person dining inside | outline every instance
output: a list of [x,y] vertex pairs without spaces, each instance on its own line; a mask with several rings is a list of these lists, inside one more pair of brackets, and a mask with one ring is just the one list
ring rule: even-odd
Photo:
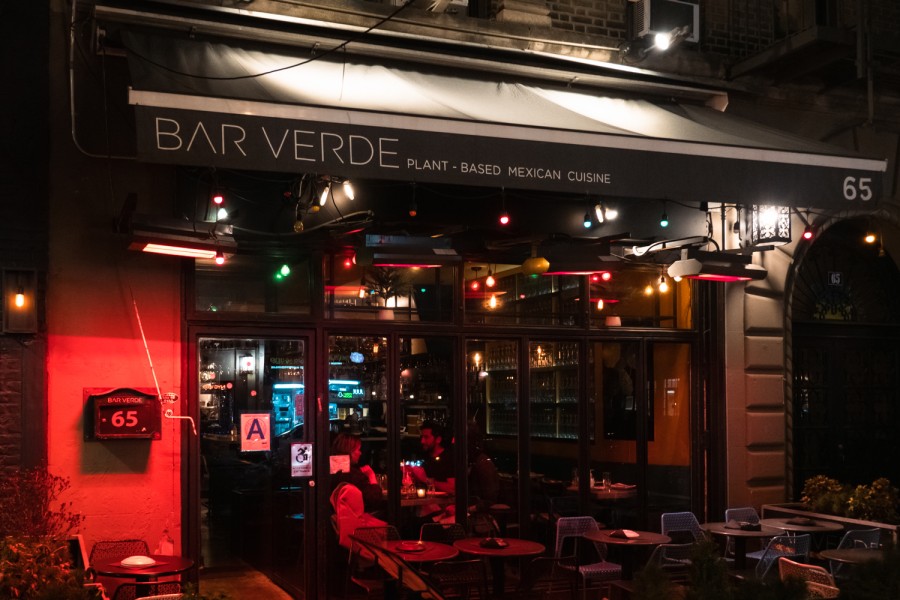
[[385,501],[381,486],[373,469],[367,465],[359,466],[359,461],[362,454],[362,444],[360,436],[348,433],[340,433],[332,440],[331,457],[349,456],[349,460],[347,464],[341,466],[339,471],[333,469],[330,482],[332,492],[342,483],[348,483],[358,488],[362,495],[365,511],[373,514],[382,511],[385,507]]
[[425,456],[422,466],[415,466],[407,467],[411,476],[418,485],[426,485],[430,479],[436,491],[444,492],[451,495],[455,495],[455,475],[451,441],[445,429],[439,422],[432,420],[425,420],[420,427],[420,443]]

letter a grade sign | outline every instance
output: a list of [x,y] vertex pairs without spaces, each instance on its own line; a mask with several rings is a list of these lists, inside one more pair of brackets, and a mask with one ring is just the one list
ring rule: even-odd
[[250,413],[241,415],[241,452],[256,451],[266,451],[270,450],[270,414],[266,413]]

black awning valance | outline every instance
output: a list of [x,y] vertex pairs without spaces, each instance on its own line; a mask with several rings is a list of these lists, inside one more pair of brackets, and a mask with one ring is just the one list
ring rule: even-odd
[[274,171],[326,173],[343,176],[501,187],[623,197],[837,208],[880,200],[887,161],[855,156],[845,150],[763,127],[704,106],[680,102],[490,80],[484,78],[328,57],[318,60],[225,44],[130,34],[126,38],[133,80],[130,101],[136,108],[139,157],[152,162]]

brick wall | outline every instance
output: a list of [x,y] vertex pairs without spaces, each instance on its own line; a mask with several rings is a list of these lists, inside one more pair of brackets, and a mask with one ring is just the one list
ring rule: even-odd
[[22,347],[14,340],[8,337],[0,337],[0,477],[21,464],[22,430],[22,402],[23,372]]
[[624,0],[550,0],[546,2],[554,28],[570,32],[613,39],[625,39],[626,29],[626,8]]

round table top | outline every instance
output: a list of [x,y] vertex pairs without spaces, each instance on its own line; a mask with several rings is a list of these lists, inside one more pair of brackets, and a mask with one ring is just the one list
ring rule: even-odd
[[191,568],[194,564],[191,559],[179,556],[151,554],[147,556],[154,560],[154,564],[143,567],[126,567],[121,564],[122,559],[96,560],[90,565],[96,573],[103,576],[136,578],[156,577],[181,573]]
[[706,531],[714,534],[735,537],[772,537],[783,533],[783,530],[776,528],[767,526],[761,523],[760,530],[747,530],[731,527],[727,527],[727,522],[712,522],[700,524],[701,528]]
[[[381,543],[386,549],[398,555],[408,562],[435,562],[455,558],[460,552],[451,545],[430,541],[406,540],[388,540]],[[405,550],[406,547],[413,548],[412,550]]]
[[666,535],[654,532],[640,531],[634,531],[639,537],[627,538],[610,535],[614,532],[622,530],[609,529],[597,530],[599,531],[588,532],[583,535],[584,538],[590,540],[608,544],[629,545],[658,545],[671,542],[671,538]]
[[[599,500],[622,500],[636,497],[637,492],[636,486],[622,487],[616,487],[621,484],[613,484],[610,486],[604,486],[601,484],[597,484],[589,489],[589,490],[594,497]],[[572,492],[579,492],[578,486],[570,485],[566,489]]]
[[545,546],[537,542],[515,538],[496,538],[508,544],[507,546],[501,548],[491,547],[485,547],[480,544],[487,538],[479,537],[471,537],[454,541],[454,547],[460,551],[468,554],[480,556],[529,556],[542,554],[545,550]]
[[820,551],[819,555],[821,558],[849,564],[857,564],[875,560],[882,560],[884,556],[883,550],[879,548],[845,548],[841,549],[829,549]]
[[843,524],[822,520],[812,520],[814,524],[795,524],[788,522],[797,517],[781,517],[779,518],[767,518],[760,521],[762,525],[786,531],[802,533],[816,533],[835,532],[843,530]]

